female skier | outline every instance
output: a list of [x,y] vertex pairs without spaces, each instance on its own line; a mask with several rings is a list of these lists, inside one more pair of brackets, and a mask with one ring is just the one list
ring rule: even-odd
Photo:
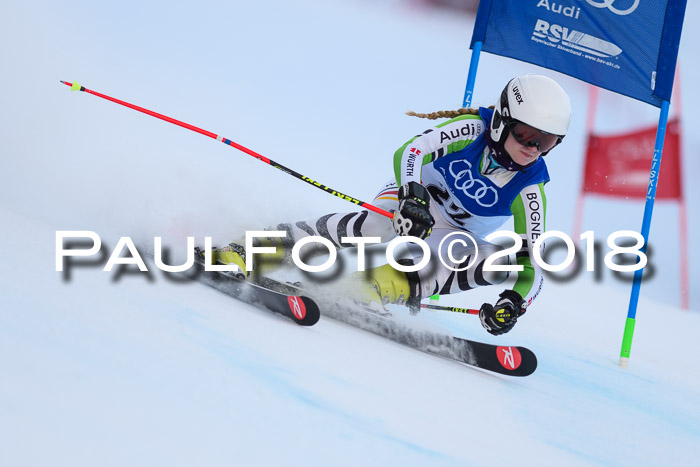
[[[517,265],[522,266],[512,289],[504,290],[494,304],[486,303],[481,306],[479,316],[485,329],[495,336],[510,331],[541,289],[543,278],[533,258],[534,241],[544,232],[546,203],[544,185],[550,180],[543,157],[563,140],[569,126],[571,107],[567,93],[552,79],[541,75],[528,74],[509,80],[494,108],[464,109],[423,114],[408,113],[423,118],[451,118],[413,138],[396,151],[394,157],[394,178],[377,195],[372,204],[395,214],[393,220],[366,210],[348,213],[332,213],[310,221],[279,225],[277,230],[286,230],[286,240],[270,239],[268,244],[287,245],[307,236],[323,236],[340,249],[342,236],[380,237],[383,243],[399,235],[414,236],[425,240],[431,251],[430,266],[411,273],[400,272],[387,264],[353,275],[360,286],[360,295],[363,301],[406,304],[414,313],[419,309],[421,298],[437,294],[445,295],[503,282],[507,275],[484,271],[484,260],[501,249],[483,239],[513,216],[515,232],[523,239],[523,247],[516,255]],[[245,249],[236,242],[213,251],[213,260],[220,264],[235,264],[245,271]],[[445,237],[456,232],[466,232],[477,242],[478,252],[469,244],[456,249],[452,244],[451,259],[458,258],[460,262],[442,264],[435,258],[447,258]],[[417,264],[423,256],[422,250],[410,248],[414,263],[404,260],[401,264]]]

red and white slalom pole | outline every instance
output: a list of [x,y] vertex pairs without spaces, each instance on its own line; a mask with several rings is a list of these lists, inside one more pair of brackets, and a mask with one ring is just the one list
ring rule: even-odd
[[393,220],[394,214],[353,197],[340,192],[318,182],[278,163],[233,141],[203,129],[144,108],[135,105],[91,90],[84,87],[75,82],[60,81],[70,87],[72,91],[82,91],[110,101],[154,117],[201,134],[217,140],[235,148],[292,176],[303,181],[332,195],[389,218]]

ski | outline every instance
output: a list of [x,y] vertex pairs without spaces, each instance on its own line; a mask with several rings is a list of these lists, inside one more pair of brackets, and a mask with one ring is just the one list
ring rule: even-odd
[[348,305],[329,298],[323,298],[320,292],[315,294],[298,283],[287,283],[264,277],[257,277],[255,283],[272,290],[290,294],[306,293],[316,298],[323,308],[324,314],[331,318],[345,323],[418,350],[448,358],[472,367],[504,375],[522,377],[532,374],[537,369],[537,357],[531,350],[520,346],[502,346],[450,336],[431,331],[413,329],[393,319],[390,314],[379,314],[358,304]]
[[211,271],[206,271],[200,253],[196,250],[195,259],[195,274],[190,278],[220,291],[232,297],[249,304],[260,306],[268,310],[290,318],[296,323],[303,326],[311,326],[318,322],[320,315],[319,307],[314,300],[301,294],[287,293],[269,288],[259,284],[254,284],[238,278],[227,272]]
[[530,349],[519,346],[502,346],[454,337],[453,337],[455,345],[462,348],[461,354],[463,363],[475,367],[505,375],[514,376],[527,376],[533,373],[537,367],[537,359],[535,354]]

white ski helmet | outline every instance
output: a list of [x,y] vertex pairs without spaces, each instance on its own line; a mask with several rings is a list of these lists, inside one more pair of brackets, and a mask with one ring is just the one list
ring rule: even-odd
[[569,97],[560,85],[552,79],[543,75],[528,74],[511,79],[502,92],[500,98],[496,104],[490,127],[492,141],[502,145],[508,136],[512,124],[518,121],[531,126],[543,132],[559,136],[559,141],[566,135],[570,121],[571,107]]

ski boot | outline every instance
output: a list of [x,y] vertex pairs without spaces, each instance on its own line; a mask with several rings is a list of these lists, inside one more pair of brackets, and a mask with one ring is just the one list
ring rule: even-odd
[[353,284],[353,295],[359,301],[367,305],[371,310],[385,314],[389,313],[385,305],[392,304],[406,305],[413,316],[420,311],[420,285],[417,274],[401,272],[388,264],[365,271],[352,274]]
[[[287,259],[287,252],[282,238],[274,237],[255,238],[254,247],[273,247],[277,250],[273,253],[256,253],[254,258],[253,273],[260,275],[275,269],[284,263]],[[221,248],[216,248],[212,250],[212,263],[219,265],[236,265],[239,270],[231,274],[235,275],[238,279],[245,280],[251,275],[251,271],[246,271],[247,258],[245,247],[239,243],[233,242],[226,246]]]
[[212,250],[212,263],[216,265],[234,265],[238,267],[238,271],[229,273],[241,280],[245,280],[249,274],[246,270],[246,256],[244,247],[236,243],[232,243],[222,248],[217,248]]

